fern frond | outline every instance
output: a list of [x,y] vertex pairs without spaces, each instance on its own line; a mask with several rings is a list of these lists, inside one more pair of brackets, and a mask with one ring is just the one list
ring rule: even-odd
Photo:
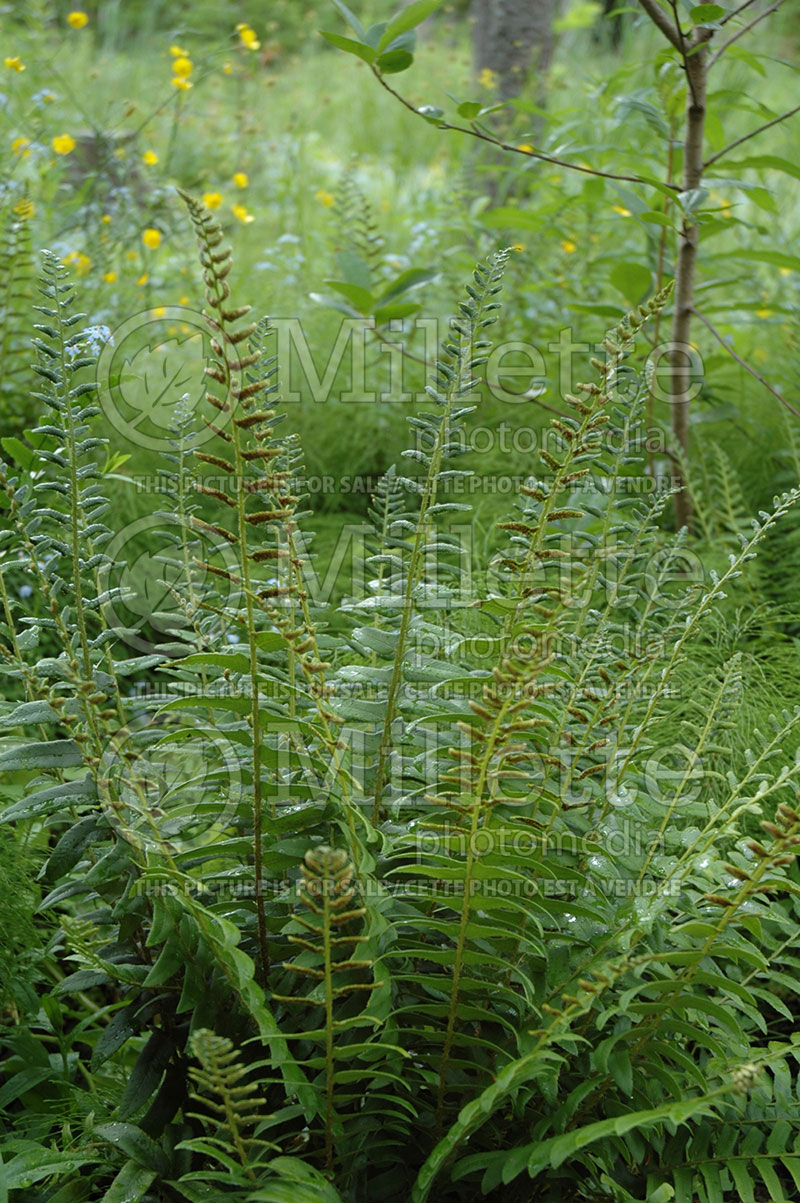
[[195,1086],[191,1096],[211,1110],[212,1116],[194,1113],[193,1118],[200,1119],[215,1144],[222,1133],[220,1149],[231,1147],[247,1179],[254,1184],[256,1180],[253,1164],[258,1147],[264,1148],[263,1142],[254,1142],[245,1132],[263,1120],[266,1100],[258,1094],[258,1082],[245,1080],[249,1072],[247,1065],[243,1064],[233,1042],[207,1029],[198,1029],[191,1035],[189,1045],[191,1053],[200,1063],[199,1067],[190,1067],[188,1073]]

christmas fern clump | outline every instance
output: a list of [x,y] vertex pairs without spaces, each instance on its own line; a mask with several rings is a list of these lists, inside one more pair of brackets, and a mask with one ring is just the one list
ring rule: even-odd
[[[466,546],[463,477],[481,465],[464,457],[507,255],[501,251],[476,267],[439,354],[427,404],[410,418],[413,445],[377,486],[354,584],[338,607],[320,597],[306,522],[301,449],[281,404],[269,324],[230,299],[231,257],[214,216],[186,195],[204,281],[209,347],[205,412],[177,411],[153,519],[165,533],[161,583],[174,604],[145,652],[116,614],[131,598],[116,582],[112,514],[98,460],[103,438],[87,341],[64,266],[46,255],[35,324],[34,394],[43,414],[17,464],[0,464],[0,669],[9,699],[0,706],[0,874],[7,892],[0,1102],[3,1193],[11,1203],[228,1198],[246,1203],[422,1203],[427,1199],[670,1201],[793,1200],[800,1184],[800,954],[800,762],[790,607],[775,598],[771,554],[788,545],[797,481],[753,521],[721,453],[689,466],[698,531],[669,534],[662,520],[669,495],[643,496],[642,424],[651,390],[636,338],[669,301],[669,289],[615,323],[587,380],[565,401],[485,559]],[[354,190],[341,221],[359,255],[375,250]]]

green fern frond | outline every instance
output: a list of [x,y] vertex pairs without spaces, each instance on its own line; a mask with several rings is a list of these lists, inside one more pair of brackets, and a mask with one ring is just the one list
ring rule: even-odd
[[352,980],[371,968],[371,960],[354,958],[355,947],[366,942],[367,937],[347,931],[348,927],[364,918],[366,909],[356,903],[353,868],[346,853],[323,845],[308,851],[304,857],[298,895],[309,915],[295,915],[295,921],[303,931],[303,935],[289,934],[289,941],[302,951],[296,960],[287,964],[286,968],[312,985],[310,993],[303,995],[273,995],[285,1003],[298,1003],[314,1007],[324,1006],[324,1028],[318,1037],[324,1042],[325,1121],[324,1128],[325,1164],[329,1170],[333,1164],[335,1129],[342,1124],[335,1107],[337,1057],[357,1053],[356,1048],[345,1044],[337,1048],[337,1035],[342,1028],[353,1028],[353,1016],[345,1024],[336,1014],[340,1001],[375,989],[375,983]]
[[221,1134],[220,1149],[232,1148],[247,1179],[254,1183],[256,1179],[253,1165],[258,1149],[264,1147],[262,1142],[254,1142],[245,1132],[266,1118],[264,1111],[266,1100],[258,1094],[259,1086],[257,1081],[245,1081],[250,1069],[240,1059],[240,1054],[231,1041],[207,1029],[199,1029],[191,1035],[189,1043],[191,1053],[200,1063],[200,1067],[190,1066],[188,1073],[195,1086],[192,1097],[206,1106],[214,1115],[196,1114],[192,1117],[201,1120],[215,1144]]

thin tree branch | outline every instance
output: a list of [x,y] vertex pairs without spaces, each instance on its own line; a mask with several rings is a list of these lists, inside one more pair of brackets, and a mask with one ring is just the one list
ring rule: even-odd
[[669,0],[672,11],[679,40],[679,48],[684,66],[684,71],[688,85],[691,91],[694,104],[697,105],[697,96],[692,75],[688,67],[686,46],[682,29],[680,23],[676,0]]
[[[577,172],[612,180],[639,184],[645,186],[653,186],[654,182],[638,176],[614,173],[574,163],[534,150],[524,150],[519,147],[505,142],[477,128],[474,123],[469,127],[452,124],[442,120],[436,123],[438,129],[463,133],[488,143],[497,148]],[[392,87],[378,69],[372,66],[372,73],[384,89],[417,117],[424,117],[415,106]],[[670,190],[677,193],[681,190],[677,185],[669,185]],[[668,187],[660,183],[658,187]]]
[[745,34],[763,19],[770,15],[781,6],[784,0],[776,0],[771,6],[755,16],[749,23],[742,27],[733,34],[723,43],[718,48],[708,63],[709,70],[729,46]]
[[785,399],[781,393],[735,352],[703,314],[695,308],[693,312],[708,329],[713,336],[732,358],[747,372],[763,386],[793,414],[800,419],[800,411],[793,406]]
[[434,369],[436,364],[406,349],[402,343],[396,343],[391,340],[376,326],[367,325],[366,329],[372,333],[379,342],[394,349],[399,349],[402,355],[406,358],[430,369]]
[[722,26],[739,15],[747,8],[755,2],[755,0],[745,0],[745,2],[736,9],[719,19],[718,24]]
[[660,7],[656,0],[640,0],[640,4],[646,13],[667,39],[676,49],[682,52],[682,38],[679,30],[670,20]]
[[704,163],[704,170],[719,159],[744,142],[754,137],[763,131],[771,127],[784,121],[798,112],[800,112],[800,104],[792,109],[781,115],[765,123],[756,129],[734,141],[712,156]]

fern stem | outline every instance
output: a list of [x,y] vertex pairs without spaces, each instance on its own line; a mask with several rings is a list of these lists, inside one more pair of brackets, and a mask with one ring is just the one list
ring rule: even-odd
[[498,283],[506,262],[507,252],[498,252],[482,275],[474,275],[480,290],[469,288],[472,307],[462,306],[462,313],[469,315],[464,328],[453,322],[454,343],[446,345],[445,351],[454,367],[447,367],[440,361],[439,384],[445,389],[443,397],[436,397],[443,405],[443,413],[435,434],[419,511],[404,592],[400,624],[385,707],[385,712],[378,753],[373,801],[372,824],[379,822],[391,743],[391,731],[396,712],[409,628],[413,613],[414,593],[421,577],[424,551],[430,532],[430,511],[436,500],[446,438],[450,431],[454,403],[464,395],[473,367],[473,342],[477,333],[489,320],[485,318],[490,298],[499,290]]
[[92,680],[92,668],[83,599],[80,566],[81,533],[80,528],[79,491],[76,457],[76,438],[74,418],[67,382],[71,373],[66,360],[66,333],[63,316],[63,304],[59,295],[58,266],[54,265],[52,277],[58,337],[61,384],[63,391],[64,415],[68,433],[70,520],[70,531],[72,566],[72,578],[76,619],[83,661],[84,674],[88,682]]
[[229,332],[223,309],[228,290],[217,266],[218,260],[206,226],[199,217],[199,208],[191,201],[190,209],[198,236],[206,256],[206,279],[209,301],[216,313],[211,325],[218,329],[220,337],[218,364],[224,377],[223,384],[226,405],[231,417],[230,422],[236,480],[236,508],[242,580],[244,590],[249,659],[249,672],[251,699],[250,714],[253,753],[252,758],[253,780],[253,852],[258,951],[262,980],[266,985],[270,967],[263,889],[263,815],[260,712],[259,704],[258,651],[248,549],[246,499],[244,488],[246,472],[237,417],[238,402],[235,396],[231,367],[227,350],[236,345]]
[[330,891],[333,887],[333,879],[326,876],[323,880],[324,885],[323,900],[323,951],[326,1025],[325,1038],[326,1080],[325,1133],[325,1155],[326,1167],[330,1172],[332,1168],[334,1151],[333,1136],[334,1112],[334,1047],[333,982],[331,929],[332,923]]
[[491,732],[486,739],[471,809],[471,822],[463,880],[464,893],[453,965],[448,1015],[439,1069],[435,1125],[435,1131],[440,1132],[443,1117],[446,1086],[446,1076],[452,1050],[458,1013],[460,987],[472,899],[471,882],[475,859],[476,836],[483,811],[483,797],[487,782],[489,766],[501,733],[503,721],[512,702],[512,697],[508,696],[494,717]]

